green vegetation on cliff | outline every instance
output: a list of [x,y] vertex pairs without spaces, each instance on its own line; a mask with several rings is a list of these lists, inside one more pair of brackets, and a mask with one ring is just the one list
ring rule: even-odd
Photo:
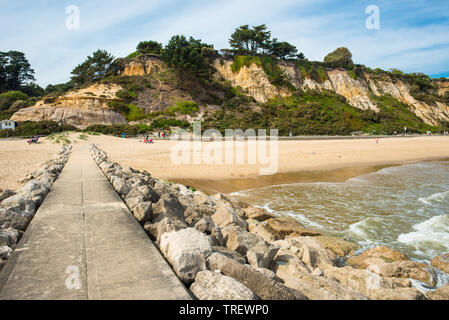
[[59,125],[57,122],[51,121],[45,121],[35,122],[28,121],[20,123],[15,130],[0,130],[0,138],[11,137],[30,137],[38,135],[39,136],[49,135],[53,133],[68,131],[78,131],[78,129],[73,126],[66,124]]
[[345,98],[329,91],[320,92],[311,90],[299,95],[293,95],[282,99],[278,98],[272,99],[256,108],[250,105],[237,105],[232,108],[224,108],[207,117],[202,129],[217,128],[224,133],[225,128],[239,129],[278,129],[280,135],[287,135],[291,132],[295,135],[349,135],[355,132],[362,132],[372,134],[392,134],[396,131],[401,133],[404,126],[409,127],[409,132],[422,133],[428,130],[437,131],[441,129],[427,125],[404,105],[390,96],[385,96],[378,98],[377,102],[381,111],[377,113],[371,111],[358,109],[347,104]]

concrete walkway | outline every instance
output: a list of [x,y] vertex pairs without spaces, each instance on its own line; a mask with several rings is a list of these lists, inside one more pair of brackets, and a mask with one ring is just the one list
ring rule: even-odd
[[[190,295],[107,180],[92,158],[87,145],[75,145],[69,160],[10,258],[0,274],[0,299],[62,299],[67,300],[107,299],[160,300],[191,299]],[[79,289],[75,288],[79,277]]]

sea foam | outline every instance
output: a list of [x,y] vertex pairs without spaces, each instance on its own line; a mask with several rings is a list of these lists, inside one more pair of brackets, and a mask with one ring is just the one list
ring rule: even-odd
[[449,215],[444,214],[442,215],[435,216],[421,223],[414,225],[413,228],[415,231],[399,235],[397,240],[402,243],[412,246],[417,250],[423,252],[431,251],[436,253],[444,251],[449,251]]

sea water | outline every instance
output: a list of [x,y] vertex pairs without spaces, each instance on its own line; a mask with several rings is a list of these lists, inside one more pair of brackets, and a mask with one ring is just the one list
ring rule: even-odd
[[[427,162],[386,168],[338,183],[330,182],[296,183],[277,185],[237,192],[232,195],[276,214],[293,217],[309,228],[317,230],[329,235],[343,237],[362,246],[363,250],[378,246],[386,246],[404,253],[414,260],[429,263],[437,255],[449,252],[449,162]],[[438,273],[438,287],[449,282],[449,278],[446,274]]]

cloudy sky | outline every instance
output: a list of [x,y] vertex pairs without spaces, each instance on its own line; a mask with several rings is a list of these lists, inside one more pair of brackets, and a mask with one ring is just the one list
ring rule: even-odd
[[[385,69],[398,68],[406,72],[423,72],[434,77],[449,76],[449,0],[333,0],[252,0],[103,0],[41,0],[37,1],[21,0],[0,0],[0,51],[16,50],[25,52],[36,72],[37,82],[42,86],[69,81],[72,69],[97,49],[105,49],[117,57],[123,57],[134,51],[138,42],[145,40],[156,40],[165,44],[173,34],[181,34],[194,37],[213,44],[216,49],[227,48],[229,36],[235,28],[243,24],[256,25],[265,23],[272,32],[273,37],[292,43],[310,60],[322,60],[326,54],[338,47],[345,46],[351,50],[354,61],[373,68],[378,67]],[[366,24],[367,17],[366,8],[371,5],[378,6],[380,14],[380,29],[367,29]],[[66,13],[67,6],[77,5],[80,15],[80,29],[68,29],[65,24],[70,15]]]

